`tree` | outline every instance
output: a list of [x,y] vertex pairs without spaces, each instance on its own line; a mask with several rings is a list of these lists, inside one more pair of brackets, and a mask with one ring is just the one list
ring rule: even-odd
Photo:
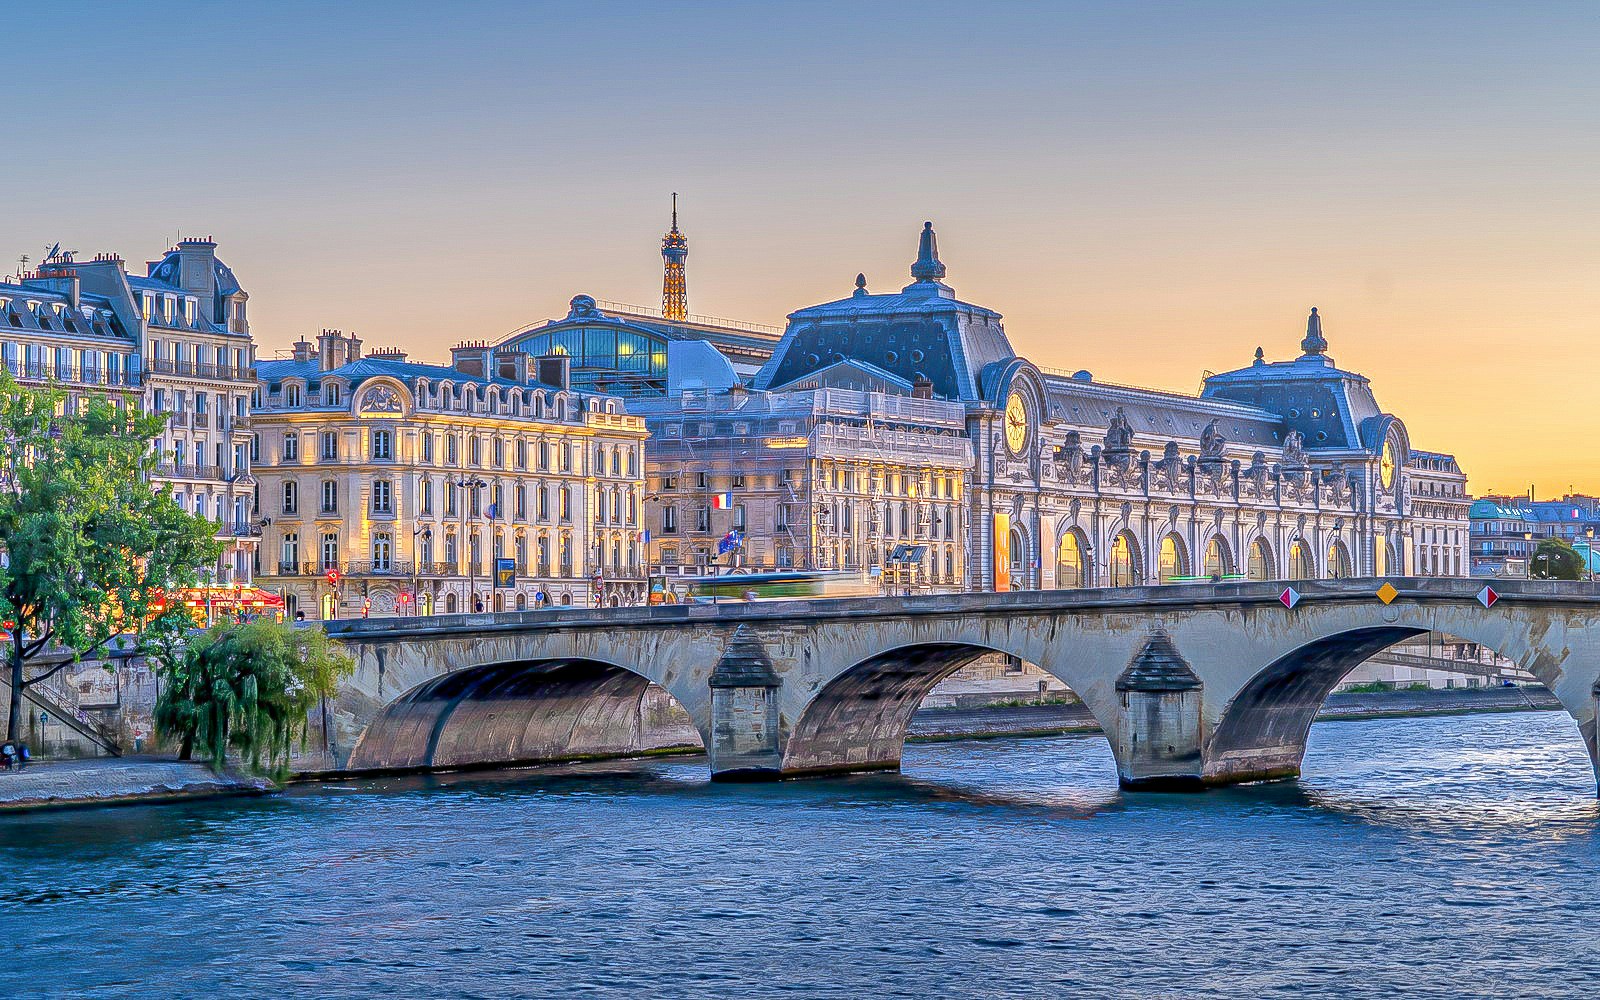
[[1532,558],[1532,575],[1539,578],[1576,581],[1583,579],[1585,572],[1584,558],[1568,543],[1562,539],[1551,537],[1540,541]]
[[161,667],[165,682],[155,710],[155,725],[161,735],[179,740],[181,759],[190,759],[197,747],[214,767],[222,767],[231,748],[256,770],[286,765],[292,737],[298,732],[303,739],[309,728],[309,712],[320,700],[336,693],[340,680],[354,669],[354,661],[318,628],[297,628],[284,623],[259,620],[246,624],[226,624],[201,633],[188,643],[180,658]]
[[[165,414],[144,414],[100,396],[74,403],[60,390],[24,388],[0,370],[0,610],[0,617],[10,623],[8,739],[19,738],[23,692],[75,662],[104,653],[115,638],[136,633],[160,610],[167,594],[194,582],[199,568],[213,563],[220,552],[212,522],[182,510],[168,490],[149,481],[157,458],[153,444],[165,427]],[[27,664],[52,646],[67,648],[73,657],[30,677]]]

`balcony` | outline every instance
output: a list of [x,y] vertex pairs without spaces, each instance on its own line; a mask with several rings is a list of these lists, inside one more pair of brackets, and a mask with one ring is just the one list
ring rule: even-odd
[[414,563],[403,560],[389,560],[387,561],[362,561],[349,563],[345,571],[348,576],[413,576]]
[[202,428],[209,427],[210,423],[209,414],[200,412],[193,413],[193,426],[197,428]]
[[242,538],[259,537],[263,534],[261,527],[249,522],[236,522],[221,524],[217,533],[218,537],[227,538]]

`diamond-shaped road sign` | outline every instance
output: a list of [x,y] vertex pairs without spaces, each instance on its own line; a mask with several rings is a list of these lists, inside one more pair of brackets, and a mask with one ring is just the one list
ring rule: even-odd
[[1477,599],[1486,609],[1491,608],[1499,599],[1498,593],[1489,586],[1485,586],[1477,595]]
[[1377,590],[1376,595],[1381,602],[1386,605],[1391,604],[1399,595],[1399,591],[1390,583],[1386,582]]
[[1294,588],[1290,587],[1283,590],[1278,599],[1284,605],[1286,609],[1292,609],[1301,601],[1301,596]]

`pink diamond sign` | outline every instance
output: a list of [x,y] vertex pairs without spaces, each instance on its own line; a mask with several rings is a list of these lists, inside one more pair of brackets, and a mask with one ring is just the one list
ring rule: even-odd
[[1489,586],[1485,586],[1477,595],[1477,599],[1486,609],[1492,607],[1499,599],[1498,593]]
[[1286,609],[1292,609],[1301,601],[1301,594],[1291,587],[1283,589],[1278,599],[1283,604]]

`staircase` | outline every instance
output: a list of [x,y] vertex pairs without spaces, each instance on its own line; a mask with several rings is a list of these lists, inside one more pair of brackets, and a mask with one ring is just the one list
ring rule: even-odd
[[[30,718],[36,712],[46,713],[52,724],[58,724],[68,732],[68,740],[82,756],[122,756],[122,749],[114,733],[89,717],[80,709],[68,703],[68,690],[63,685],[47,683],[28,687],[23,690],[24,723],[20,728],[26,739]],[[0,674],[0,725],[4,724],[10,703],[9,670]],[[42,753],[49,747],[42,746],[35,749]],[[63,675],[57,674],[53,681]]]

